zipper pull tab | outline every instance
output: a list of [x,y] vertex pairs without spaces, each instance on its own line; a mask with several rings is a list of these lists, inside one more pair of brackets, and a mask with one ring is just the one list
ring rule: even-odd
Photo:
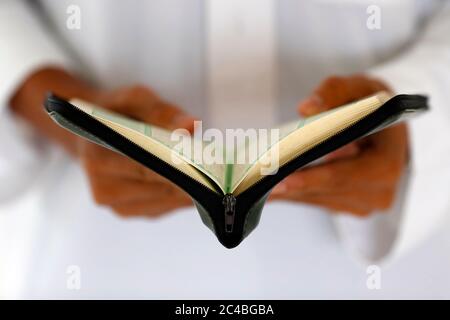
[[229,193],[225,195],[223,199],[223,203],[225,211],[225,231],[230,234],[233,230],[234,221],[235,217],[235,208],[236,200],[235,196]]

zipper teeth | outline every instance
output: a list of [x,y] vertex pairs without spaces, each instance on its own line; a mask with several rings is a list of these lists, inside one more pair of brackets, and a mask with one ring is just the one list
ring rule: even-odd
[[[92,119],[111,130],[126,140],[146,153],[148,153],[162,162],[165,163],[186,177],[190,180],[196,183],[201,185],[203,187],[209,192],[215,195],[220,195],[212,190],[207,186],[203,183],[193,178],[187,174],[163,160],[154,154],[146,150],[141,146],[134,142],[115,130],[108,126],[104,124],[91,115],[85,112],[79,108],[74,105],[70,104],[73,106],[79,111],[86,115],[90,118]],[[147,168],[151,171],[153,169]],[[134,158],[133,161],[137,161]],[[122,153],[119,149],[118,151]]]
[[[374,112],[380,108],[378,108],[356,121],[352,123],[348,126],[330,135],[329,135],[323,140],[317,144],[304,151],[304,152],[290,160],[281,166],[280,168],[282,168],[288,165],[292,162],[296,160],[301,156],[314,148],[316,148],[330,139],[338,135],[344,131],[349,129],[365,119],[366,117],[370,116]],[[269,176],[263,176],[244,191],[238,195],[238,196],[248,191],[253,188],[258,184],[268,177]]]
[[[160,161],[168,165],[186,177],[190,180],[200,185],[209,192],[215,195],[220,197],[222,195],[212,190],[207,186],[201,182],[193,178],[187,174],[163,160],[154,154],[149,152],[142,147],[131,140],[124,136],[120,133],[99,121],[94,117],[77,107],[73,105],[76,109],[102,125],[106,127],[114,132],[144,152],[149,153]],[[332,134],[327,137],[322,141],[317,144],[306,150],[301,154],[295,157],[284,164],[280,168],[286,166],[297,159],[302,155],[310,150],[319,146],[335,136],[352,127],[372,114],[372,113],[378,109],[378,108],[356,121],[352,123],[348,126]],[[263,176],[243,192],[235,196],[236,198],[240,195],[245,192],[245,193],[253,188],[267,178],[267,176]]]

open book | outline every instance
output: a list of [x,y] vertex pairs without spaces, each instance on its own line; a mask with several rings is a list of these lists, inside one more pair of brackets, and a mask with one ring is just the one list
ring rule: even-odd
[[[210,132],[208,139],[198,139],[178,130],[173,132],[117,114],[80,100],[74,99],[69,102],[52,95],[45,100],[45,108],[54,121],[71,132],[98,144],[127,156],[172,181],[190,195],[200,214],[202,220],[216,235],[221,243],[228,248],[236,247],[258,224],[263,206],[272,188],[285,177],[294,171],[305,166],[340,147],[362,137],[375,132],[404,119],[408,116],[427,109],[427,97],[416,95],[398,95],[393,97],[382,91],[375,95],[308,118],[300,119],[276,129],[266,130],[242,130],[231,135],[232,140],[226,134],[226,142],[220,141],[223,136],[216,132]],[[229,139],[236,143],[232,143],[230,148]]]

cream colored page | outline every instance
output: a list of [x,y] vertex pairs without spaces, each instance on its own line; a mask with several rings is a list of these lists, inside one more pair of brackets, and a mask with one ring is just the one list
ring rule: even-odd
[[[278,130],[272,138],[270,130],[264,135],[257,134],[257,137],[252,139],[247,139],[245,144],[238,147],[237,150],[237,155],[234,160],[234,164],[232,170],[231,189],[233,189],[243,178],[247,173],[255,164],[270,148],[296,130],[321,117],[333,111],[327,111],[329,112],[324,112],[318,115],[293,121],[285,124],[273,130]],[[245,157],[247,161],[244,163],[239,163],[237,159]],[[252,157],[254,158],[249,157],[249,153],[257,155]],[[262,139],[263,144],[260,143]]]
[[[174,148],[178,141],[171,139],[171,132],[158,127],[130,119],[114,113],[106,111],[87,102],[75,99],[70,102],[83,111],[89,114],[101,122],[156,156],[165,162],[175,167],[215,191],[215,189],[211,182],[203,175],[205,174],[218,184],[222,189],[224,177],[223,168],[218,168],[214,173],[214,166],[208,166],[207,170],[203,165],[196,163],[191,159],[187,158],[181,153],[175,151]],[[178,161],[174,160],[175,157]]]
[[278,147],[278,154],[269,150],[262,155],[255,164],[250,167],[240,179],[238,179],[232,189],[234,194],[240,194],[255,183],[262,178],[261,170],[268,164],[276,162],[270,157],[277,157],[278,168],[330,137],[347,128],[362,118],[376,110],[386,102],[390,97],[387,93],[381,92],[378,94],[367,98],[338,108],[321,115],[315,116],[313,121],[308,121],[295,130],[290,133],[271,147]]

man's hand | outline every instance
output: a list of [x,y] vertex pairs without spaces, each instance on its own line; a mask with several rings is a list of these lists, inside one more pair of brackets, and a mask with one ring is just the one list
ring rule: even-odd
[[[97,203],[109,206],[122,216],[140,216],[155,217],[175,209],[193,204],[187,194],[169,181],[141,165],[119,154],[84,140],[80,140],[79,156],[88,176],[92,192]],[[162,101],[151,91],[147,88],[138,86],[122,89],[101,95],[96,102],[101,106],[135,119],[160,126],[168,129],[185,128],[192,131],[194,119],[184,113],[179,109]]]
[[[112,207],[115,212],[122,216],[138,216],[157,217],[169,211],[192,204],[188,195],[165,178],[160,176],[142,165],[114,152],[84,140],[79,140],[78,154],[89,179],[93,195],[97,203]],[[194,118],[187,115],[178,108],[163,101],[148,88],[140,86],[135,86],[128,88],[120,89],[114,92],[101,94],[97,99],[96,103],[108,109],[135,119],[160,126],[168,129],[185,128],[192,132],[193,128]]]
[[[408,150],[407,129],[405,125],[401,124],[381,131],[368,137],[339,149],[326,157],[326,163],[314,167],[303,169],[292,174],[275,187],[270,198],[301,202],[320,206],[335,211],[342,211],[361,216],[367,215],[373,211],[387,209],[392,205],[400,177],[407,161]],[[330,77],[321,84],[308,99],[299,104],[299,112],[304,116],[310,116],[362,98],[383,90],[390,90],[380,81],[360,75],[345,77]]]
[[80,160],[89,180],[93,196],[97,203],[110,207],[121,216],[139,216],[154,217],[159,216],[171,210],[191,205],[190,197],[169,181],[141,165],[121,155],[75,136],[58,127],[49,118],[43,111],[42,103],[46,91],[52,91],[56,94],[66,98],[77,97],[138,120],[154,124],[168,129],[185,128],[192,131],[194,118],[187,115],[178,108],[163,101],[149,89],[141,86],[120,89],[112,92],[96,90],[61,70],[55,69],[45,69],[34,74],[23,84],[11,101],[13,111],[30,123],[39,131],[61,145],[70,153]]

